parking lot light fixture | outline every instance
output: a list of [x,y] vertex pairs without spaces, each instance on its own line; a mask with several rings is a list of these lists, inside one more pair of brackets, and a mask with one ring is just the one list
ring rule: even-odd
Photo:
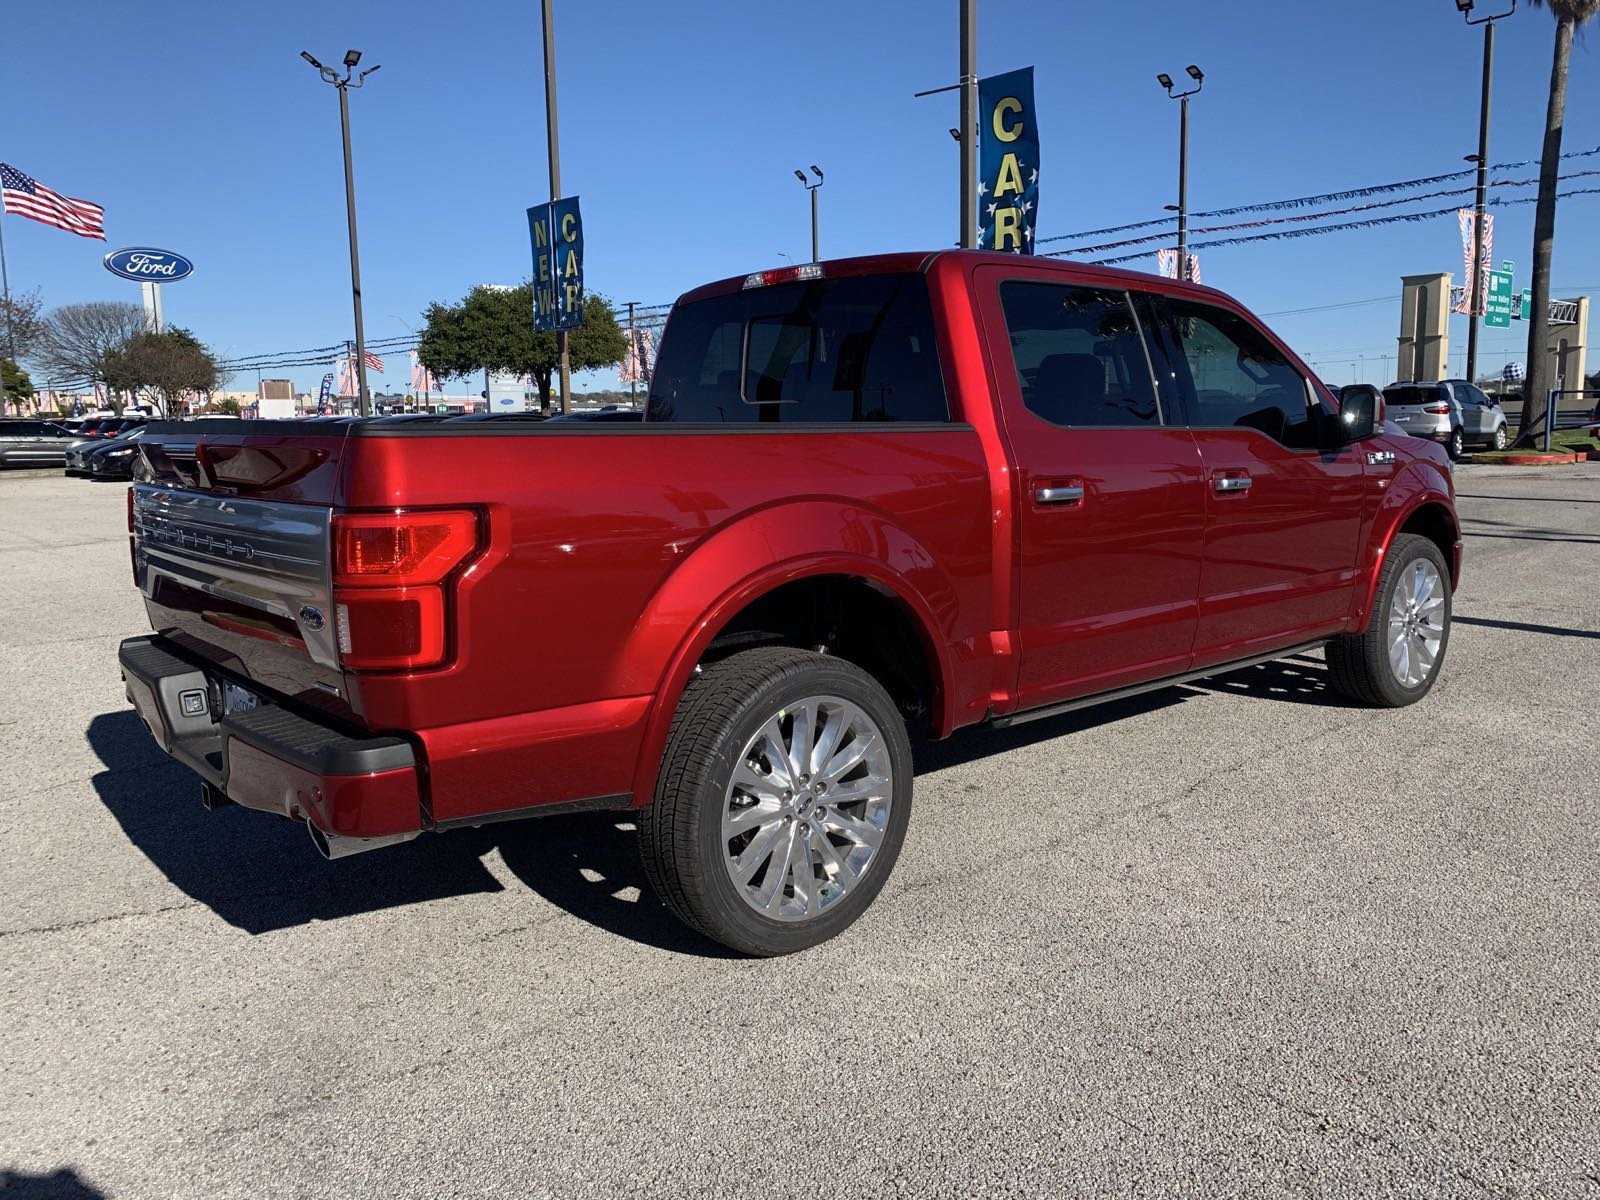
[[1197,65],[1191,64],[1185,68],[1186,74],[1195,82],[1193,87],[1181,92],[1174,92],[1173,78],[1163,72],[1157,75],[1158,82],[1171,98],[1180,101],[1180,137],[1177,251],[1178,279],[1189,279],[1187,244],[1187,176],[1188,110],[1189,98],[1203,89],[1204,74]]
[[361,51],[350,48],[343,58],[344,74],[323,65],[306,50],[299,55],[318,71],[322,79],[336,88],[339,96],[351,269],[351,280],[355,330],[355,371],[358,395],[358,410],[361,415],[370,415],[371,404],[367,378],[363,315],[360,275],[348,102],[348,90],[362,86],[366,77],[379,69],[380,64],[371,67],[352,78],[352,73],[361,60]]

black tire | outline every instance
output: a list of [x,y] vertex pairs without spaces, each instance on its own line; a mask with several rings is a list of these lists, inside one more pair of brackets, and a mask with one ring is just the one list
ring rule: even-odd
[[[639,812],[639,844],[644,871],[662,902],[693,929],[741,953],[765,957],[801,951],[838,935],[861,915],[881,890],[899,854],[910,818],[912,789],[911,747],[903,718],[885,689],[869,674],[845,660],[787,648],[761,648],[742,652],[705,666],[691,679],[675,714],[653,802]],[[819,696],[839,697],[859,707],[878,728],[887,745],[892,774],[888,820],[869,865],[838,901],[815,917],[776,921],[748,904],[728,871],[721,821],[730,781],[742,750],[770,719],[801,700]]]
[[1506,426],[1502,424],[1496,428],[1493,436],[1492,447],[1497,452],[1506,450],[1509,442]]
[[[1324,651],[1334,689],[1345,697],[1369,706],[1395,708],[1412,704],[1427,694],[1439,676],[1445,660],[1451,631],[1452,599],[1449,568],[1442,553],[1430,539],[1416,535],[1398,534],[1391,543],[1381,574],[1367,628],[1362,633],[1338,637],[1328,643]],[[1439,648],[1431,670],[1419,685],[1409,688],[1396,675],[1389,662],[1388,616],[1396,589],[1409,566],[1421,559],[1430,560],[1438,571],[1444,587],[1443,627]]]
[[1464,455],[1464,435],[1461,428],[1457,427],[1452,430],[1447,446],[1447,454],[1451,461],[1457,461]]

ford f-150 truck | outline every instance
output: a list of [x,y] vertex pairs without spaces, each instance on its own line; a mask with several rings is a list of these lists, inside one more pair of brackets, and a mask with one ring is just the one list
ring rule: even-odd
[[577,810],[634,810],[645,868],[662,901],[703,934],[756,956],[798,951],[842,931],[885,886],[912,817],[912,735],[942,738],[965,726],[1002,726],[1323,646],[1331,686],[1358,703],[1400,707],[1428,693],[1445,658],[1462,549],[1448,461],[1439,446],[1385,433],[1371,397],[1335,398],[1282,342],[1228,296],[1196,285],[1040,258],[949,250],[808,264],[714,283],[684,295],[669,319],[642,422],[559,422],[520,417],[154,425],[129,502],[132,566],[155,632],[120,647],[127,693],[162,748],[198,773],[207,806],[230,802],[300,820],[329,859],[461,826]]

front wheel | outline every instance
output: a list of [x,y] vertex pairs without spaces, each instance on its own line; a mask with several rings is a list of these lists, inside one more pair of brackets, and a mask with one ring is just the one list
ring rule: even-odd
[[1458,427],[1452,430],[1447,443],[1447,452],[1451,461],[1458,461],[1464,454],[1464,437],[1462,429]]
[[760,648],[733,655],[699,670],[678,705],[653,803],[639,813],[639,841],[644,868],[662,901],[691,927],[740,952],[762,957],[807,949],[840,933],[862,914],[883,887],[903,843],[911,809],[911,751],[905,725],[891,698],[872,676],[842,659],[784,648]]
[[1352,700],[1379,707],[1402,707],[1421,699],[1433,686],[1443,662],[1449,641],[1452,607],[1450,576],[1443,554],[1431,540],[1417,535],[1399,534],[1392,541],[1379,580],[1374,607],[1364,633],[1338,637],[1328,643],[1325,652],[1334,689]]

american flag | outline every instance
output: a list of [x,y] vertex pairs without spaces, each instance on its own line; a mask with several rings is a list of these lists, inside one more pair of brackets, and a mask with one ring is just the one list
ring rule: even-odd
[[0,191],[3,195],[3,212],[18,214],[84,237],[105,240],[103,207],[87,201],[60,195],[8,164],[0,163]]
[[363,355],[363,361],[368,369],[380,373],[384,372],[384,360],[372,351],[365,351]]

